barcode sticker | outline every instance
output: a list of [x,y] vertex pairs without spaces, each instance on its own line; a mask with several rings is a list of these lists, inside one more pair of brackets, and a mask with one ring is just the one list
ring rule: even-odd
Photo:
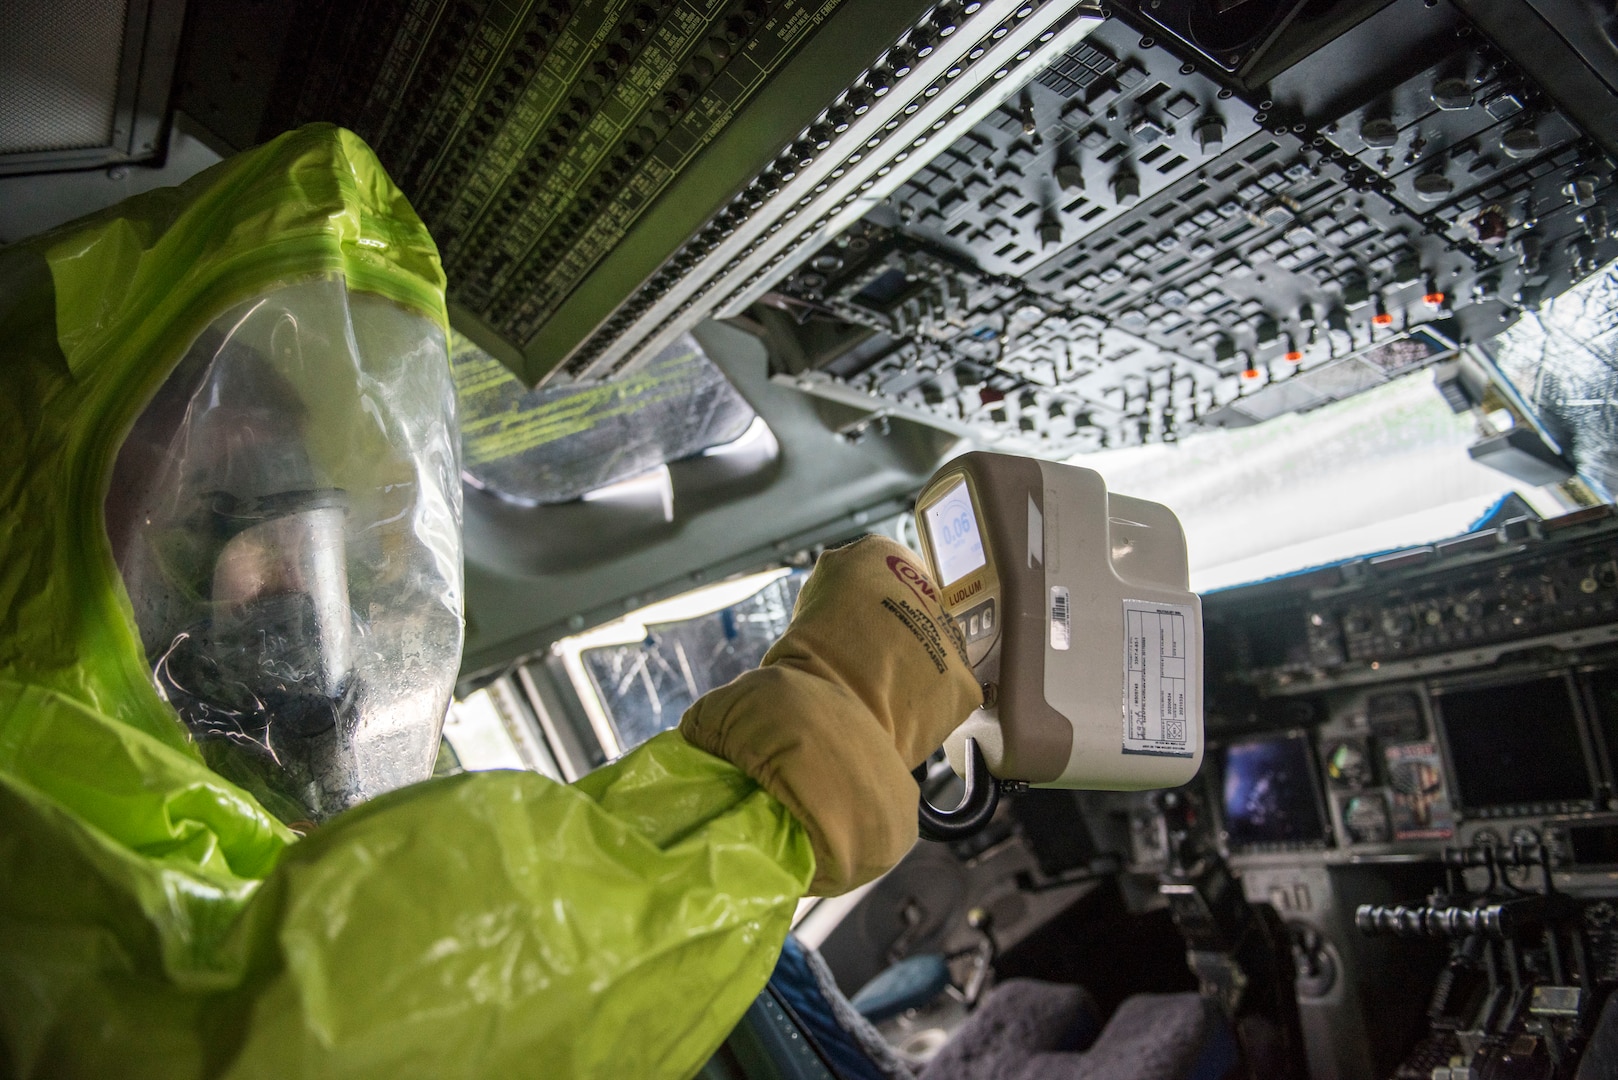
[[1069,590],[1062,586],[1051,586],[1050,642],[1053,649],[1064,651],[1069,650],[1071,645],[1071,626],[1069,600]]
[[1190,606],[1124,600],[1125,660],[1123,695],[1123,752],[1191,758],[1196,750],[1189,740],[1188,695],[1190,680],[1200,677],[1195,664],[1199,654],[1194,637],[1199,627],[1197,617]]

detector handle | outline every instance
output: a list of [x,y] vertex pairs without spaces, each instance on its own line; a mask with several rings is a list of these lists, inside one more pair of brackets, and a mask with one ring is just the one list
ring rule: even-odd
[[[965,739],[965,759],[964,790],[960,804],[952,810],[942,810],[932,805],[924,792],[919,797],[918,826],[921,837],[936,842],[952,842],[970,837],[986,826],[993,817],[999,801],[1000,784],[990,773],[986,760],[974,737]],[[924,762],[913,772],[919,783],[925,781],[928,767]]]

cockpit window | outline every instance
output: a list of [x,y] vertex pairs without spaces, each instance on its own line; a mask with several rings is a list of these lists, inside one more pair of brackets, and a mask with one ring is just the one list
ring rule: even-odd
[[461,413],[463,476],[468,484],[524,506],[560,503],[743,437],[757,415],[691,336],[685,335],[643,365],[609,379],[529,390],[498,361],[460,334],[452,334],[451,359]]
[[805,572],[779,570],[721,584],[656,605],[555,645],[603,743],[609,755],[625,752],[662,731],[675,727],[686,709],[702,694],[759,665],[769,647],[786,630]]
[[1286,415],[1255,426],[1200,434],[1174,442],[1078,456],[1072,462],[1101,471],[1110,488],[1173,506],[1187,533],[1192,588],[1203,591],[1254,581],[1356,556],[1425,543],[1464,533],[1505,497],[1516,493],[1544,517],[1565,511],[1553,489],[1532,487],[1470,459],[1467,448],[1479,439],[1479,424],[1469,413],[1455,414],[1436,390],[1431,373],[1419,372],[1310,413]]
[[1618,264],[1614,264],[1531,312],[1486,347],[1502,371],[1519,390],[1581,472],[1609,497],[1618,495]]

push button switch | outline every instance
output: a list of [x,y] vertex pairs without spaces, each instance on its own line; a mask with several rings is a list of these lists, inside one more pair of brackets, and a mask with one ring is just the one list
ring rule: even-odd
[[971,643],[992,635],[995,623],[994,601],[990,600],[982,603],[972,610],[957,617],[956,624],[966,642]]

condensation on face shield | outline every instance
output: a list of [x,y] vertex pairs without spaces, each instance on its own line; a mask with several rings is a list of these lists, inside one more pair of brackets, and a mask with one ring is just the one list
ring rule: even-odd
[[443,334],[432,322],[376,295],[349,291],[339,277],[289,284],[226,312],[201,335],[139,417],[119,453],[106,502],[108,532],[156,685],[191,730],[211,766],[252,791],[282,819],[319,821],[368,798],[430,775],[462,645],[461,505],[453,390]]

